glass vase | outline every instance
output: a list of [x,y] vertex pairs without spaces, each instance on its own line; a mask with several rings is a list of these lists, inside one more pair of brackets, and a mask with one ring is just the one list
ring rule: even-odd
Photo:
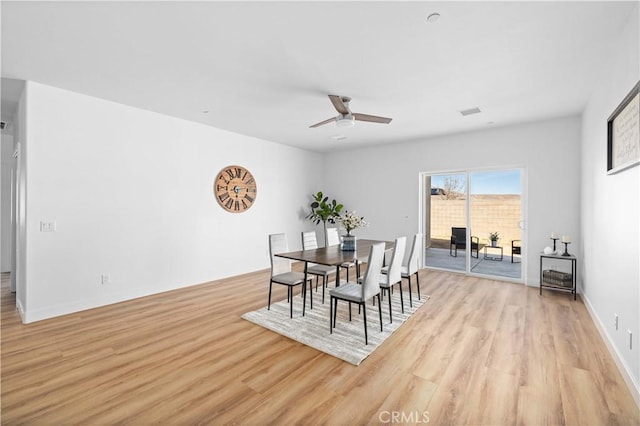
[[353,235],[347,234],[342,236],[341,250],[344,251],[356,251],[356,244],[357,246],[356,237]]

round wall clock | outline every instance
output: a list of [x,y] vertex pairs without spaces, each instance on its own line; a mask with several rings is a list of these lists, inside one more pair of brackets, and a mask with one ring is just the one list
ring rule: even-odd
[[255,201],[257,194],[257,186],[254,178],[250,172],[242,166],[231,165],[222,169],[218,174],[214,183],[213,189],[217,200],[221,207],[230,212],[235,213],[240,213],[249,209]]

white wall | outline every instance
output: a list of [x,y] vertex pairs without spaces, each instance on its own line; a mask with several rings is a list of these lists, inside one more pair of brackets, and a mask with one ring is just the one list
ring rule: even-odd
[[11,179],[14,161],[13,154],[14,150],[13,145],[13,135],[2,133],[0,153],[1,158],[0,193],[0,272],[10,272],[12,255],[11,250]]
[[[27,82],[27,241],[26,300],[23,315],[27,322],[269,267],[267,234],[286,231],[292,250],[300,247],[299,232],[309,226],[303,219],[310,196],[322,183],[322,156],[317,154],[35,83]],[[258,199],[249,211],[239,214],[228,213],[218,206],[211,190],[218,171],[230,164],[242,164],[253,173],[258,185]],[[40,232],[40,221],[56,222],[57,232]],[[101,285],[101,274],[110,274],[111,284]],[[257,290],[266,290],[266,283]]]
[[14,145],[18,153],[18,157],[16,161],[16,189],[14,193],[14,218],[15,222],[12,237],[12,243],[15,247],[14,255],[12,259],[11,288],[16,291],[16,305],[24,320],[28,301],[27,297],[26,274],[26,218],[27,214],[26,207],[26,154],[27,148],[25,142],[27,135],[27,95],[28,89],[26,85],[20,97],[17,110],[14,116]]
[[[636,6],[634,13],[630,15],[626,25],[622,27],[618,39],[611,44],[610,56],[602,59],[604,71],[600,80],[591,95],[583,115],[582,168],[582,225],[583,243],[582,252],[584,276],[584,297],[617,354],[623,361],[623,367],[633,379],[637,398],[640,380],[640,187],[640,165],[616,174],[607,175],[607,119],[640,78],[640,7]],[[633,332],[633,349],[629,349],[628,329]],[[619,315],[619,331],[614,328],[614,314]]]
[[346,209],[355,210],[371,223],[370,227],[358,231],[358,235],[391,239],[400,235],[411,235],[417,232],[420,219],[418,215],[420,199],[419,186],[419,172],[431,172],[474,169],[524,167],[528,178],[527,228],[524,232],[528,242],[528,253],[523,253],[526,257],[526,284],[538,286],[539,280],[538,252],[551,243],[549,236],[552,231],[570,235],[575,242],[580,242],[579,223],[580,204],[579,165],[580,117],[569,117],[545,121],[434,138],[418,142],[374,147],[330,154],[326,158],[325,187],[327,192],[346,205]]

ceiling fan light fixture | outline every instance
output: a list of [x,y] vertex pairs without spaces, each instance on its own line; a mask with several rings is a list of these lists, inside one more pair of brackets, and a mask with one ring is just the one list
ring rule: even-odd
[[348,106],[351,98],[343,96],[332,95],[328,95],[334,107],[338,113],[338,115],[309,126],[311,128],[316,128],[335,121],[336,127],[349,128],[354,126],[356,121],[360,121],[387,124],[391,122],[391,118],[359,113],[352,113]]
[[354,127],[355,121],[354,117],[350,114],[342,117],[337,118],[336,121],[336,125],[337,127],[346,128]]

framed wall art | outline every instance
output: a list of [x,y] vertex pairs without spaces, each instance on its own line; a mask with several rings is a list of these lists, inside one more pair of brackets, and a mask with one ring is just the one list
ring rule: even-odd
[[640,80],[614,111],[608,119],[607,124],[608,131],[607,144],[608,153],[607,158],[607,173],[610,174],[616,173],[634,166],[640,164]]

